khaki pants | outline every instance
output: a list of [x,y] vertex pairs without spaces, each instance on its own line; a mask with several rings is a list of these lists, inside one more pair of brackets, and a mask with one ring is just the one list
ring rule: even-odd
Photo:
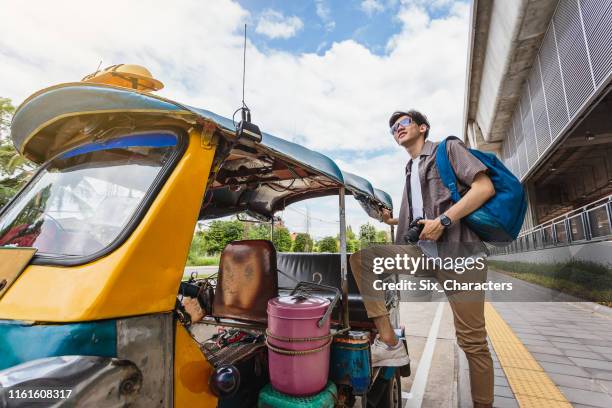
[[[488,348],[484,314],[484,291],[471,291],[455,292],[445,291],[453,313],[457,340],[458,344],[465,353],[469,364],[471,391],[473,402],[487,404],[493,403],[494,383],[494,374],[492,358]],[[423,257],[422,252],[418,247],[409,245],[403,246],[377,246],[356,252],[349,259],[351,269],[362,296],[369,318],[385,316],[389,314],[384,302],[384,291],[374,290],[374,281],[381,279],[381,275],[372,273],[373,257],[394,257],[398,254],[406,254],[411,257]],[[486,281],[486,266],[483,270],[473,271],[459,275],[451,270],[438,269],[431,271],[432,276],[439,282],[451,279],[460,282]],[[417,276],[424,271],[416,271]]]

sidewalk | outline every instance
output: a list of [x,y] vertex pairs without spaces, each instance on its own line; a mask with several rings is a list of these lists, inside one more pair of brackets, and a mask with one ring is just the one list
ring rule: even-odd
[[566,398],[574,406],[612,407],[612,319],[592,312],[574,303],[496,303],[494,307],[504,319]]
[[[539,374],[534,380],[523,380],[531,386],[526,389],[517,380],[517,369],[524,361],[512,360],[518,357],[505,355],[500,359],[490,341],[495,369],[495,406],[501,408],[524,406],[564,406],[563,402],[550,399],[550,393],[567,400],[564,405],[578,407],[612,407],[612,318],[606,314],[593,311],[587,303],[573,302],[493,302],[489,304],[499,316],[499,322],[506,323],[524,354],[521,358],[527,357],[535,367],[534,373]],[[469,391],[469,374],[464,353],[456,346],[451,310],[447,303],[408,303],[401,304],[401,324],[405,325],[412,363],[413,375],[402,381],[405,407],[472,407]],[[430,359],[422,356],[427,340],[436,342]],[[520,284],[531,285],[534,292],[551,291],[551,298],[563,298],[557,292],[524,282]],[[439,306],[441,310],[439,327],[432,333],[431,328]],[[418,384],[416,378],[426,376],[425,384]],[[489,277],[495,281],[497,273],[490,270]],[[508,382],[508,373],[514,377]]]

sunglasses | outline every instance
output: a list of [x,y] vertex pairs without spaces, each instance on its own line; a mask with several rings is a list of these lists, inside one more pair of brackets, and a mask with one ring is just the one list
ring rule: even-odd
[[399,121],[394,124],[390,129],[391,136],[392,135],[394,135],[398,130],[400,125],[404,128],[405,128],[410,125],[413,121],[410,117],[406,117]]

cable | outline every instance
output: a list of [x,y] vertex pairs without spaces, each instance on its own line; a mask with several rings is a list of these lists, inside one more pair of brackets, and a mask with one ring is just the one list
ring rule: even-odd
[[[295,191],[291,189],[293,185],[297,179],[293,179],[290,185],[286,187],[277,185],[270,182],[264,183],[267,186],[271,189],[277,192],[282,192],[291,191]],[[280,191],[271,186],[274,185],[278,186],[283,189],[281,189]]]
[[[340,222],[338,221],[326,220],[311,216],[309,217],[311,218],[321,222],[332,224],[337,224]],[[302,215],[306,216],[307,214],[296,209],[297,208],[289,207],[284,208],[287,210],[290,210]]]

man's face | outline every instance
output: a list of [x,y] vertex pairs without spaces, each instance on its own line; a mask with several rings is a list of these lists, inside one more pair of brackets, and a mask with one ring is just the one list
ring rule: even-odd
[[[402,146],[406,146],[410,145],[420,137],[420,127],[409,116],[405,115],[398,118],[395,123],[396,129],[393,134],[394,139],[398,144]],[[405,126],[399,122],[406,122],[406,120],[411,122]]]

